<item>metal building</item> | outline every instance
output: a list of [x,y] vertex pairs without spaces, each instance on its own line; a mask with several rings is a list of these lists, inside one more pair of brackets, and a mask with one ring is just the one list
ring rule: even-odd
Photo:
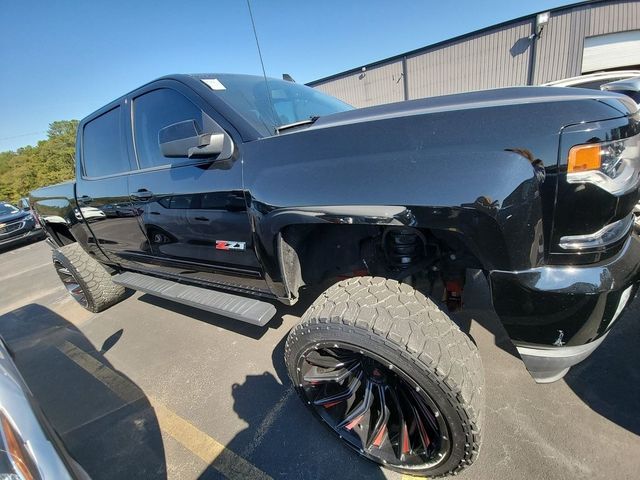
[[595,0],[570,5],[523,17],[317,80],[308,84],[359,107],[474,90],[521,85],[534,85],[596,71],[616,69],[640,69],[640,0]]

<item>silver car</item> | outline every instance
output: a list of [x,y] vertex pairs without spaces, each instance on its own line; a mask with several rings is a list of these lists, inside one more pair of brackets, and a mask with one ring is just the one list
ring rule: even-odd
[[60,440],[47,421],[22,377],[18,371],[7,346],[0,336],[0,478],[10,480],[42,480],[89,479],[88,475],[66,452]]

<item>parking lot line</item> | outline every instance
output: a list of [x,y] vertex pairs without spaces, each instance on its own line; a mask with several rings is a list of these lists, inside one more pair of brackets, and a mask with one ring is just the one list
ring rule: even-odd
[[266,480],[272,478],[247,461],[190,423],[170,410],[154,398],[149,398],[156,414],[161,431],[167,433],[193,453],[228,478],[234,480]]
[[64,288],[59,285],[45,290],[41,290],[29,295],[25,295],[19,300],[11,304],[7,305],[2,305],[2,308],[0,308],[0,315],[1,315],[24,306],[29,303],[37,301],[41,299],[46,296],[59,292],[61,297],[65,292]]
[[33,271],[36,270],[46,267],[50,267],[52,263],[45,263],[39,265],[31,266],[28,268],[24,269],[20,271],[14,271],[1,277],[0,276],[0,281],[4,281]]
[[[236,454],[152,397],[147,397],[154,409],[161,431],[171,436],[194,454],[226,477],[232,480],[271,480],[271,477],[240,456]],[[128,404],[141,398],[141,393],[133,384],[117,372],[112,369],[70,342],[66,341],[57,348],[70,359],[106,386]]]

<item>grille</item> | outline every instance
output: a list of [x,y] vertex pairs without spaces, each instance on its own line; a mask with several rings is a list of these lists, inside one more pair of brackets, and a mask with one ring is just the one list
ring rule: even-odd
[[6,235],[21,229],[24,225],[24,222],[17,222],[15,223],[9,224],[4,226],[0,228],[0,235]]

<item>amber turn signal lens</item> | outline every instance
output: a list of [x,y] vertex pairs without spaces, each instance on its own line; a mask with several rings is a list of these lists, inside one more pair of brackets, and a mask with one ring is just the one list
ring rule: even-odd
[[592,170],[598,170],[601,166],[601,145],[583,145],[575,146],[569,151],[568,166],[568,173]]
[[[0,412],[0,423],[2,427],[2,431],[6,440],[6,452],[11,456],[11,460],[17,471],[15,477],[25,480],[36,480],[37,477],[32,474],[31,462],[25,450],[22,442],[18,436],[12,425],[4,415]],[[13,474],[0,474],[0,478],[14,478]]]

